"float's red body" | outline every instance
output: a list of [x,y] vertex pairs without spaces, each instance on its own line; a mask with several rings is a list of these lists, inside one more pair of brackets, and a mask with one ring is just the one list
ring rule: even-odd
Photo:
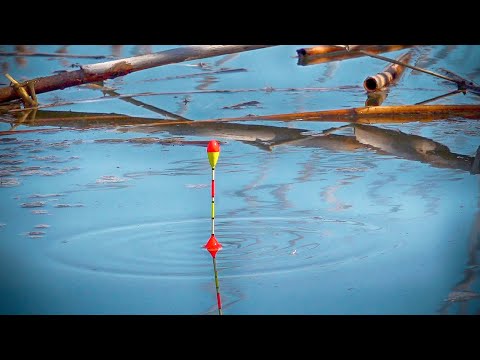
[[210,238],[206,244],[204,246],[210,253],[213,256],[211,257],[216,257],[216,253],[222,248],[222,246],[217,240],[214,234],[212,234]]

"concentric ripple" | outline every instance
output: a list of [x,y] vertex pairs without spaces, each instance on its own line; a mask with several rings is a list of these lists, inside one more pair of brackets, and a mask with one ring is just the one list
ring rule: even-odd
[[[217,253],[217,265],[220,277],[250,276],[260,274],[294,271],[309,267],[328,267],[338,264],[362,259],[383,252],[395,246],[378,233],[380,227],[360,222],[330,219],[316,216],[311,218],[271,217],[239,218],[217,219],[215,235],[224,248]],[[210,221],[203,218],[191,220],[149,223],[110,228],[80,234],[58,240],[47,249],[47,256],[64,265],[87,270],[127,275],[169,277],[212,277],[211,255],[202,247],[210,236]]]

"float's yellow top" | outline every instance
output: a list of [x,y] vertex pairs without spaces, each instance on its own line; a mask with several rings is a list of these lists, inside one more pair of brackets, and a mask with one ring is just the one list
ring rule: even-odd
[[207,148],[207,153],[210,164],[212,168],[215,168],[217,162],[219,157],[220,151],[220,146],[217,140],[212,140],[208,143]]

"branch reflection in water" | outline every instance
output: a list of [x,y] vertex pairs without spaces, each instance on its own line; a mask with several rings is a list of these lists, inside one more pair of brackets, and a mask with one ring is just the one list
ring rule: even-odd
[[[405,133],[401,131],[382,128],[375,126],[356,123],[348,124],[353,130],[353,136],[334,134],[335,129],[312,135],[308,130],[265,125],[240,124],[236,123],[197,122],[177,123],[173,125],[163,125],[158,121],[152,126],[147,125],[153,121],[148,118],[138,118],[112,114],[97,114],[66,112],[61,112],[38,110],[33,115],[29,112],[26,117],[22,112],[14,113],[15,118],[4,117],[3,122],[10,122],[13,127],[19,124],[29,126],[54,126],[86,129],[102,126],[115,127],[118,132],[167,133],[177,136],[188,136],[215,137],[221,139],[239,141],[270,151],[275,147],[286,145],[323,148],[340,151],[354,151],[361,148],[373,150],[380,155],[388,154],[409,160],[418,161],[429,164],[435,167],[457,169],[476,174],[480,172],[479,163],[480,145],[474,156],[454,153],[445,145],[424,137]],[[7,135],[8,131],[1,134]],[[154,138],[149,142],[155,142]]]

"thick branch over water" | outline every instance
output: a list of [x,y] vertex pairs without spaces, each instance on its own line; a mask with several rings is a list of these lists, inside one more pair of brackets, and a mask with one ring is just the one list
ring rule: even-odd
[[[137,71],[164,65],[234,53],[264,48],[270,45],[196,45],[194,46],[187,46],[150,54],[82,66],[80,70],[62,73],[55,75],[33,79],[34,89],[37,94],[57,90],[88,83],[111,79]],[[12,100],[19,98],[13,87],[7,86],[0,89],[0,103]]]

